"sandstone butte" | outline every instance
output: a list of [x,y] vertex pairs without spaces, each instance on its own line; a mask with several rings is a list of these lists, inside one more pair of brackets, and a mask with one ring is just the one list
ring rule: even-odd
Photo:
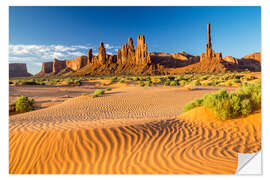
[[230,71],[242,71],[246,70],[255,71],[261,71],[261,53],[255,53],[247,55],[240,59],[229,56],[222,58],[222,53],[217,53],[212,49],[211,34],[211,28],[210,24],[207,24],[207,30],[208,42],[206,46],[206,51],[199,56],[194,56],[182,51],[174,54],[169,54],[161,52],[152,52],[148,53],[144,35],[138,36],[136,48],[131,37],[128,39],[128,43],[124,43],[121,49],[118,50],[116,55],[110,55],[106,54],[106,49],[103,42],[100,43],[97,56],[93,55],[92,49],[89,49],[88,56],[82,56],[69,60],[60,60],[56,59],[52,62],[44,62],[42,65],[42,69],[40,73],[36,74],[37,76],[52,75],[78,76],[81,75],[118,75],[123,74],[130,75],[128,74],[139,75],[163,75],[170,74],[193,73],[224,73]]
[[28,73],[26,64],[24,63],[10,63],[9,66],[9,77],[25,77],[32,76],[32,74]]

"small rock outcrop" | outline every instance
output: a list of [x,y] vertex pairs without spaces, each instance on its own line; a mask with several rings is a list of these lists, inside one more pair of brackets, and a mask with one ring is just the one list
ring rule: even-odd
[[10,63],[9,66],[9,77],[28,77],[33,75],[29,73],[28,73],[26,64],[24,63]]
[[244,69],[252,71],[257,71],[255,72],[261,71],[261,53],[251,53],[253,54],[249,54],[243,57],[239,60],[239,64],[241,69]]
[[226,56],[222,59],[225,61],[229,63],[238,64],[238,59],[231,56]]

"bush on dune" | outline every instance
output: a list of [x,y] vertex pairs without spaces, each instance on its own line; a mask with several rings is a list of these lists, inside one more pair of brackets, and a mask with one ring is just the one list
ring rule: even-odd
[[219,118],[223,120],[245,116],[261,108],[261,85],[259,84],[245,84],[247,85],[243,85],[243,87],[238,89],[237,91],[230,94],[225,90],[221,90],[216,93],[210,94],[205,95],[202,99],[196,99],[195,101],[191,102],[184,106],[183,111],[186,112],[192,109],[197,107],[204,106],[208,108],[214,112]]
[[30,111],[34,109],[34,99],[29,100],[28,97],[22,96],[18,98],[17,97],[15,104],[15,105],[16,112],[23,113],[21,112],[26,112]]
[[100,96],[103,94],[104,94],[105,91],[100,89],[96,90],[93,94],[93,98]]

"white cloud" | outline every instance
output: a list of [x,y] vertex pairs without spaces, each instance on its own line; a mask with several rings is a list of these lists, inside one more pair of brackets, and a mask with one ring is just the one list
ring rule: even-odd
[[109,44],[104,44],[104,47],[107,49],[111,49],[115,47]]
[[9,60],[12,61],[52,61],[54,57],[55,58],[64,59],[72,59],[82,55],[87,55],[88,49],[92,47],[88,46],[80,45],[73,45],[69,46],[63,45],[30,45],[18,44],[16,45],[9,45]]

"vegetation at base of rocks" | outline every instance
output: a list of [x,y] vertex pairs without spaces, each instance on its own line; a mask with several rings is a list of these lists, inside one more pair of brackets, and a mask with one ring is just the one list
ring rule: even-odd
[[229,94],[226,90],[221,90],[216,93],[209,94],[205,95],[202,99],[196,99],[193,101],[189,103],[184,106],[183,111],[186,112],[192,109],[197,107],[204,106],[210,109],[211,110],[222,120],[230,119],[248,115],[257,110],[261,108],[261,85],[259,84],[244,84],[243,87],[239,88],[236,92],[233,92]]
[[144,87],[145,85],[146,84],[142,81],[141,80],[138,84],[140,85],[138,86]]
[[100,89],[96,90],[94,91],[96,92],[94,92],[92,97],[95,98],[104,94],[106,92],[104,90]]
[[51,76],[53,77],[45,77],[13,78],[9,80],[9,85],[61,85],[76,86],[80,86],[82,81],[88,81],[106,79],[111,81],[102,85],[110,85],[117,82],[122,83],[127,83],[131,81],[135,81],[139,82],[140,81],[144,82],[148,81],[151,82],[146,84],[154,85],[175,86],[184,86],[188,85],[199,86],[230,86],[239,87],[247,83],[258,83],[261,79],[251,74],[237,73],[215,74],[199,73],[201,74],[191,74],[171,75],[149,76],[135,76],[129,75],[109,76],[99,76],[69,77]]
[[35,103],[34,99],[31,99],[31,101],[28,97],[24,96],[20,96],[22,97],[18,97],[15,102],[14,105],[15,107],[15,111],[19,113],[28,112],[34,109],[34,101]]
[[104,90],[109,91],[113,90],[111,89],[113,88],[107,88]]

